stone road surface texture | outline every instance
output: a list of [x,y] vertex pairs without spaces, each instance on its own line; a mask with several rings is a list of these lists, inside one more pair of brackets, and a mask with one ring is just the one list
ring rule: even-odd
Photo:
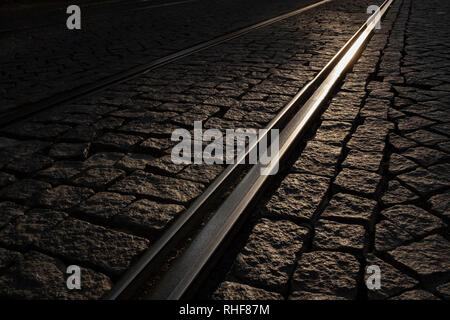
[[[213,299],[307,299],[432,300],[450,298],[450,237],[449,233],[450,211],[450,59],[450,25],[446,15],[450,14],[450,2],[405,0],[395,2],[386,19],[351,72],[345,78],[341,89],[331,101],[316,132],[274,191],[270,192],[268,199],[253,218],[254,224],[253,230],[232,262],[231,267],[212,295]],[[370,290],[366,285],[372,273],[365,270],[374,264],[380,268],[380,289]]]
[[[100,299],[130,266],[201,193],[224,168],[219,165],[174,165],[169,157],[173,143],[169,137],[176,127],[192,130],[194,120],[203,121],[204,128],[262,128],[325,65],[367,18],[366,8],[375,1],[336,0],[275,24],[109,88],[77,102],[56,107],[0,129],[0,296],[9,298]],[[432,19],[439,11],[445,18],[450,6],[442,1],[428,2],[397,0],[383,24],[323,115],[317,131],[284,177],[257,213],[259,219],[228,272],[211,297],[218,299],[264,299],[446,298],[449,292],[448,192],[449,188],[448,141],[449,112],[447,108],[450,73],[446,43],[449,29],[444,19]],[[382,274],[382,290],[370,292],[364,287],[364,268],[371,264],[379,264]],[[82,290],[69,291],[66,287],[66,267],[73,263],[82,267]],[[137,61],[133,53],[124,53],[133,63]]]

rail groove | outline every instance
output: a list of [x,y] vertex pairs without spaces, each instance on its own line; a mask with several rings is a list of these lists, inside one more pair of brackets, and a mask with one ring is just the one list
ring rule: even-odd
[[[153,288],[148,299],[182,299],[191,295],[212,266],[216,256],[223,250],[229,237],[242,220],[245,209],[256,199],[270,179],[268,175],[261,175],[262,165],[254,164],[225,200],[218,207],[205,225],[198,233],[190,244],[172,264]],[[316,77],[303,88],[280,112],[267,126],[268,131],[276,128],[280,129],[280,147],[278,160],[282,160],[302,137],[346,72],[360,55],[372,35],[377,23],[385,14],[394,0],[386,0],[382,5],[379,12],[374,13],[347,42],[319,73]],[[128,299],[148,276],[157,271],[170,251],[194,228],[198,228],[207,206],[219,197],[220,192],[243,170],[243,165],[238,165],[240,158],[235,164],[229,165],[224,171],[192,205],[140,259],[137,263],[132,266],[104,298],[109,299]],[[257,148],[259,143],[265,137],[261,135],[256,142],[249,146],[244,156],[248,156],[253,148]],[[277,164],[273,160],[266,169],[269,170]]]

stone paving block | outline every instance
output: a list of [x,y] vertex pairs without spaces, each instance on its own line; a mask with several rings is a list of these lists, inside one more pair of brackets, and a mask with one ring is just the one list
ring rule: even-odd
[[396,224],[388,220],[383,220],[375,225],[375,249],[380,252],[385,251],[391,250],[401,245],[406,242],[414,239],[412,235],[408,232]]
[[448,139],[447,137],[442,135],[438,134],[425,130],[418,130],[413,132],[405,134],[405,137],[409,139],[413,140],[420,144],[428,146],[432,146],[438,144],[438,143],[447,141]]
[[448,300],[450,300],[450,282],[447,283],[442,285],[441,285],[436,288],[437,292],[445,299]]
[[316,225],[313,243],[313,247],[318,249],[335,250],[349,249],[358,250],[362,250],[365,246],[365,228],[359,225],[347,224],[331,221],[322,220]]
[[163,204],[143,199],[131,204],[120,212],[115,218],[116,223],[121,226],[124,226],[152,232],[160,232],[169,226],[171,222],[175,220],[182,212],[186,210],[184,206],[173,204]]
[[342,164],[343,167],[347,167],[376,172],[380,169],[381,163],[383,157],[383,153],[379,152],[364,152],[353,149],[348,154]]
[[81,290],[68,290],[66,283],[66,266],[59,260],[35,251],[31,251],[19,257],[17,262],[13,266],[0,276],[0,295],[10,297],[16,299],[48,299],[52,300],[57,299],[69,300],[90,299],[99,299],[112,288],[112,283],[110,279],[103,274],[87,268],[81,268],[80,272],[82,279]]
[[9,250],[2,248],[0,248],[0,272],[2,272],[21,257],[21,254],[18,252]]
[[56,158],[81,158],[83,159],[87,157],[89,151],[90,143],[57,143],[52,146],[49,152],[49,156]]
[[338,175],[335,180],[334,184],[341,189],[348,191],[355,192],[367,196],[373,196],[377,190],[379,182],[380,182],[381,176],[373,172],[363,170],[344,168]]
[[82,163],[85,168],[98,167],[110,167],[114,166],[117,162],[125,156],[126,155],[122,153],[112,152],[100,152],[102,153],[97,153],[91,156],[86,160]]
[[31,179],[25,179],[16,182],[11,185],[4,188],[0,191],[0,197],[6,199],[21,201],[26,202],[31,202],[34,198],[38,196],[42,193],[51,188],[51,184],[37,180]]
[[369,224],[377,203],[376,201],[352,195],[343,193],[335,194],[321,215],[322,218],[326,218],[336,220],[351,221],[360,223]]
[[159,158],[156,158],[147,163],[147,166],[149,170],[153,170],[157,173],[167,174],[172,175],[179,173],[185,168],[189,165],[183,164],[177,164],[172,161],[171,155],[166,155]]
[[232,271],[233,275],[249,284],[272,291],[280,293],[286,290],[289,278],[294,266],[297,255],[302,249],[309,232],[307,228],[299,226],[287,220],[272,221],[267,219],[262,219],[259,223],[255,225],[249,238],[246,245],[238,255],[234,263]]
[[398,129],[401,131],[410,131],[417,130],[423,128],[429,127],[431,125],[435,123],[435,122],[426,119],[421,117],[415,116],[411,117],[410,117],[399,119],[398,122]]
[[[367,255],[367,266],[375,265],[379,267],[381,275],[380,284],[380,289],[368,289],[368,300],[383,300],[396,295],[399,293],[408,289],[411,289],[418,284],[418,281],[411,277],[406,275],[395,268],[389,264],[378,258],[372,254]],[[365,282],[370,275],[366,270],[365,277]]]
[[91,224],[87,222],[70,218],[58,225],[55,229],[42,233],[37,245],[40,249],[68,260],[80,263],[89,266],[94,266],[103,270],[107,273],[113,275],[119,275],[129,268],[132,261],[148,247],[149,242],[145,239]]
[[144,154],[139,154],[131,153],[126,155],[123,158],[117,162],[116,167],[128,171],[140,170],[144,170],[146,167],[154,158],[153,156]]
[[448,114],[443,110],[438,107],[440,102],[438,101],[430,101],[424,103],[418,104],[414,104],[403,109],[403,111],[413,115],[420,116],[433,120],[442,121],[448,118]]
[[176,144],[176,142],[172,142],[170,138],[162,137],[151,137],[143,141],[138,147],[144,151],[154,152],[158,152],[161,153],[170,151],[172,147]]
[[293,292],[288,298],[288,300],[312,301],[321,301],[325,300],[328,301],[332,301],[349,300],[349,299],[339,296],[332,295],[328,294],[319,293],[305,292]]
[[59,184],[67,182],[76,175],[80,173],[84,164],[80,161],[59,161],[49,168],[37,172],[37,177],[42,178],[51,183],[55,184]]
[[416,148],[411,148],[402,153],[402,155],[411,159],[423,166],[427,167],[441,161],[448,159],[449,155],[443,152],[433,149],[425,147],[414,147]]
[[350,122],[336,121],[323,121],[319,128],[316,132],[315,140],[321,141],[332,144],[339,145],[343,145],[344,141],[350,132],[351,126]]
[[13,183],[16,179],[14,176],[14,175],[3,172],[0,172],[0,188],[2,188],[8,185]]
[[225,113],[224,118],[227,119],[240,121],[244,120],[257,122],[262,123],[268,123],[274,116],[274,114],[266,112],[259,111],[255,111],[250,114],[246,111],[239,108],[231,108]]
[[408,186],[414,190],[418,191],[422,195],[426,195],[435,192],[448,186],[448,182],[440,176],[422,168],[419,168],[413,171],[405,173],[398,176],[397,177],[400,181]]
[[27,248],[31,245],[35,245],[44,231],[50,230],[63,221],[67,216],[67,214],[57,211],[42,209],[34,209],[24,214],[17,214],[17,218],[9,222],[0,232],[0,243],[5,246],[11,246],[23,248]]
[[402,118],[406,116],[405,114],[393,108],[389,108],[388,111],[388,119],[392,121],[395,120]]
[[444,216],[448,218],[450,218],[450,192],[448,191],[441,194],[436,195],[430,198],[428,201],[431,205],[432,210],[433,210]]
[[37,171],[52,165],[53,161],[51,158],[42,155],[36,154],[31,155],[27,155],[13,160],[7,164],[5,168],[8,170],[10,170],[24,174],[30,174]]
[[93,140],[96,136],[97,133],[95,129],[91,126],[81,124],[73,128],[69,129],[66,133],[61,136],[61,140],[73,142],[89,142]]
[[440,133],[445,134],[443,135],[448,135],[448,134],[450,131],[450,123],[442,123],[444,124],[439,124],[431,126],[430,128],[439,132]]
[[284,300],[283,296],[278,293],[267,291],[263,289],[257,288],[248,285],[227,281],[223,281],[220,285],[212,295],[212,299],[217,300]]
[[23,215],[27,208],[17,204],[13,202],[6,201],[4,202],[0,202],[0,229],[2,228],[11,221],[19,216]]
[[61,185],[51,189],[47,189],[44,193],[43,191],[36,200],[36,204],[46,207],[58,210],[65,210],[71,208],[79,203],[93,195],[94,193],[91,189],[82,187],[76,187],[65,185]]
[[442,180],[447,182],[448,185],[450,185],[450,162],[446,162],[444,163],[438,164],[431,166],[427,168],[430,172],[441,177]]
[[92,217],[104,220],[110,219],[112,217],[118,214],[126,207],[137,198],[133,196],[129,195],[122,195],[117,193],[107,192],[99,192],[88,199],[81,204],[76,208],[77,211]]
[[411,290],[405,292],[398,296],[392,298],[389,300],[418,300],[422,301],[427,300],[439,300],[437,297],[430,293],[426,291],[422,290]]
[[406,202],[416,201],[419,197],[414,193],[408,189],[404,187],[396,180],[389,180],[388,187],[385,193],[381,199],[382,203],[386,206],[389,206]]
[[389,160],[389,172],[394,175],[396,175],[404,172],[413,170],[413,169],[417,168],[418,165],[414,162],[396,153],[392,153]]
[[441,219],[416,206],[412,205],[396,205],[382,211],[381,214],[395,224],[400,228],[408,232],[415,237],[419,237],[445,226]]
[[330,177],[334,176],[335,171],[341,152],[342,148],[325,142],[312,139],[314,140],[309,141],[307,145],[303,151],[299,159],[294,163],[293,167],[293,171],[306,172],[316,174],[325,175]]
[[403,151],[411,147],[413,147],[417,145],[414,141],[407,139],[394,133],[390,133],[389,136],[389,143],[398,151]]
[[136,195],[142,195],[184,203],[191,201],[202,193],[204,188],[202,184],[180,179],[172,178],[149,173],[139,170],[137,171],[118,182],[109,188],[109,190],[119,192]]
[[134,146],[143,140],[141,137],[133,135],[122,134],[114,133],[107,133],[94,142],[95,144],[102,147],[116,149],[122,151],[127,151],[131,150],[133,146]]
[[333,99],[327,109],[322,115],[321,118],[324,120],[347,121],[353,121],[358,114],[360,107],[357,105],[340,102],[337,100]]
[[219,175],[224,169],[224,167],[220,165],[216,165],[202,164],[198,165],[192,164],[186,167],[183,171],[177,174],[177,177],[184,179],[207,184],[212,183]]
[[357,294],[356,290],[359,268],[359,264],[353,255],[347,253],[320,251],[315,251],[308,253],[303,253],[298,263],[291,282],[291,292],[289,296],[289,300],[302,299],[309,299],[313,300],[334,298],[355,299]]
[[279,187],[264,207],[263,212],[270,217],[289,217],[307,219],[311,219],[319,206],[329,187],[329,179],[324,177],[306,174],[288,174]]
[[448,274],[450,271],[450,242],[441,236],[439,235],[431,235],[420,241],[404,246],[399,247],[394,250],[389,251],[389,255],[396,261],[406,266],[414,271],[424,280],[437,279]]
[[74,184],[82,186],[96,189],[100,189],[102,190],[115,181],[125,176],[125,172],[123,170],[112,168],[104,167],[102,168],[92,168],[85,171],[78,175],[73,181]]
[[[388,116],[389,102],[388,100],[380,99],[367,99],[365,102],[364,106],[362,107],[360,112],[360,116],[365,118],[369,117],[378,118],[386,120]],[[371,92],[371,95],[373,95],[373,92]]]
[[357,131],[352,135],[349,141],[346,146],[351,149],[356,149],[361,151],[370,152],[383,152],[385,148],[385,137],[378,133],[374,133],[372,128],[366,127],[364,125],[358,127]]

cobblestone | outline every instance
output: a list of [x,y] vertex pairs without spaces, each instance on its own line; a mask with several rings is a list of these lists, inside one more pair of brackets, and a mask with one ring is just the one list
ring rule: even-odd
[[302,300],[307,299],[317,300],[354,299],[356,296],[356,280],[359,269],[359,265],[357,261],[351,254],[334,252],[317,251],[309,253],[304,253],[299,261],[293,276],[292,285],[292,293],[288,298],[293,300],[298,299]]
[[262,289],[256,288],[243,284],[225,281],[220,286],[215,292],[212,298],[216,300],[283,300],[283,296],[277,293],[267,291]]
[[421,277],[426,280],[430,280],[430,278],[438,278],[449,274],[450,268],[450,242],[438,235],[431,235],[419,242],[416,242],[409,245],[402,246],[388,253],[395,260],[411,269]]
[[[56,259],[35,251],[31,251],[23,255],[17,254],[16,263],[3,274],[0,277],[0,296],[18,299],[72,299],[76,300],[83,299],[99,299],[104,294],[112,288],[112,281],[105,275],[86,268],[81,268],[80,272],[83,276],[83,281],[81,290],[68,290],[66,286],[66,276],[64,264]],[[39,273],[39,277],[35,276]]]
[[[327,191],[329,182],[328,178],[305,174],[289,174],[263,209],[264,213],[271,217],[277,216],[280,217],[287,217],[307,219],[311,219],[319,204]],[[298,190],[302,190],[302,192],[298,194]]]
[[262,219],[260,223],[256,224],[248,241],[244,249],[239,253],[233,266],[233,270],[232,274],[238,278],[244,280],[250,284],[254,284],[258,287],[280,293],[285,292],[290,274],[294,267],[296,256],[301,250],[308,234],[308,228],[300,227],[293,223],[285,220],[277,221],[271,221],[267,219]]
[[108,274],[114,275],[118,275],[124,272],[130,265],[132,258],[136,257],[146,249],[149,244],[148,240],[127,234],[106,229],[104,227],[96,226],[80,220],[72,219],[67,219],[52,230],[42,233],[37,244],[38,248],[67,260],[102,269]]
[[376,205],[377,205],[376,201],[348,194],[338,193],[331,200],[329,204],[321,215],[324,218],[363,223],[367,225],[370,223],[371,218],[374,213]]
[[313,242],[313,246],[318,249],[337,250],[350,249],[357,250],[361,250],[364,248],[365,238],[365,231],[363,227],[358,225],[352,225],[329,221],[330,222],[319,222],[315,229],[315,233]]

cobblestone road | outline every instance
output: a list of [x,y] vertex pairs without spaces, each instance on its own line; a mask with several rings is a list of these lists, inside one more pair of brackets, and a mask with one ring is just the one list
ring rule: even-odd
[[[35,298],[97,298],[110,289],[112,284],[161,233],[206,187],[223,170],[222,166],[200,165],[173,165],[169,155],[172,144],[169,137],[174,129],[180,127],[192,129],[193,120],[202,120],[205,127],[226,128],[259,128],[268,122],[285,103],[310,79],[318,72],[365,20],[368,1],[336,1],[190,57],[179,62],[123,83],[73,105],[61,106],[1,129],[0,198],[3,213],[0,228],[1,263],[0,292],[1,296]],[[65,266],[72,263],[83,266],[83,273],[90,275],[83,282],[82,290],[73,294],[66,289],[64,279]]]
[[144,64],[174,52],[234,30],[309,4],[314,0],[255,1],[221,0],[172,1],[166,0],[141,2],[132,0],[86,6],[81,5],[82,17],[82,30],[67,30],[66,25],[66,7],[35,8],[19,10],[0,10],[0,23],[1,43],[0,60],[3,66],[0,70],[0,113],[19,105],[35,102],[61,92],[67,91],[84,84],[88,84],[138,65]]
[[[366,9],[373,1],[335,1],[110,88],[74,104],[57,107],[0,130],[0,296],[16,298],[100,298],[126,270],[192,202],[222,170],[222,166],[200,165],[174,165],[170,159],[172,130],[181,127],[192,130],[193,120],[202,120],[205,128],[262,128],[298,90],[318,72],[367,18]],[[449,29],[445,19],[431,19],[437,14],[444,16],[449,13],[450,6],[442,1],[397,0],[383,24],[327,109],[315,134],[281,180],[279,185],[253,218],[252,232],[231,261],[231,266],[214,292],[213,298],[327,299],[444,298],[449,296],[448,188],[450,181],[448,163],[448,100],[450,71],[447,43]],[[368,291],[364,285],[364,268],[372,264],[380,265],[382,274],[382,290]],[[82,291],[66,290],[65,271],[69,263],[82,266]]]
[[[347,75],[341,89],[331,101],[315,134],[280,182],[278,188],[269,194],[268,200],[253,217],[253,227],[250,235],[242,244],[235,257],[229,257],[231,267],[212,295],[213,299],[400,299],[450,299],[449,189],[450,185],[449,142],[450,104],[449,21],[443,17],[450,14],[450,2],[437,0],[431,1],[404,0],[396,2],[352,72]],[[366,267],[377,264],[381,271],[381,289],[369,290],[366,286]]]

